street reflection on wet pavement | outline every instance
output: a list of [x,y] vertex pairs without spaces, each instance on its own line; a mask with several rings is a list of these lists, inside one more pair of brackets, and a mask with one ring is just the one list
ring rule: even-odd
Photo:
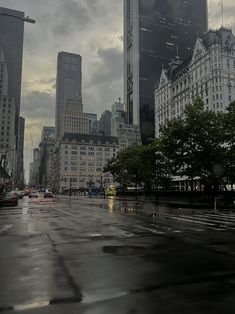
[[18,313],[95,313],[129,314],[140,313],[234,313],[235,305],[234,295],[235,287],[235,211],[220,210],[216,212],[209,210],[184,209],[163,207],[147,201],[77,197],[59,197],[45,202],[42,198],[32,201],[27,198],[19,202],[19,206],[15,208],[0,208],[0,247],[1,251],[0,268],[0,312],[7,313],[13,312]]

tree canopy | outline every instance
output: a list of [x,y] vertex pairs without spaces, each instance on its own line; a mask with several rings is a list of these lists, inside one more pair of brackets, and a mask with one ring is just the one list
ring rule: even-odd
[[125,187],[130,184],[141,185],[148,191],[153,188],[166,187],[169,183],[171,175],[185,176],[192,180],[197,177],[205,184],[209,184],[214,186],[223,185],[229,182],[232,185],[235,181],[235,102],[230,104],[226,113],[208,111],[204,109],[204,105],[201,99],[197,98],[194,103],[186,106],[183,116],[169,121],[160,128],[160,138],[148,145],[144,146],[133,146],[119,152],[117,156],[108,163],[104,170],[106,172],[111,172],[115,180]]

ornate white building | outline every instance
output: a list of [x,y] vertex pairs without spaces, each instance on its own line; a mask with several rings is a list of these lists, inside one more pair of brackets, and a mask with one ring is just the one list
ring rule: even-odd
[[208,31],[202,38],[198,38],[195,47],[192,57],[182,63],[178,60],[172,62],[168,70],[163,69],[159,84],[155,90],[155,135],[158,139],[160,126],[165,124],[169,120],[179,117],[183,117],[185,105],[193,102],[195,98],[199,97],[204,101],[205,110],[210,110],[216,112],[225,111],[229,103],[235,100],[235,38],[231,30],[222,27],[221,29]]

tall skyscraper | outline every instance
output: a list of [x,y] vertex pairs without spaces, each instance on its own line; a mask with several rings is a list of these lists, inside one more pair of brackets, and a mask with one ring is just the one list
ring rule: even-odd
[[124,95],[128,113],[128,122],[132,124],[140,124],[143,143],[154,136],[154,85],[158,82],[161,72],[163,66],[167,67],[171,60],[178,55],[183,60],[192,54],[195,41],[198,35],[203,34],[207,29],[208,22],[207,17],[207,0],[124,0]]
[[80,55],[66,52],[59,52],[57,60],[57,71],[56,94],[56,115],[55,119],[56,131],[56,137],[60,136],[60,115],[64,112],[66,104],[68,100],[76,100],[81,99],[82,79],[82,59]]
[[8,94],[14,98],[16,109],[17,114],[19,115],[20,109],[21,87],[22,67],[23,46],[24,28],[24,18],[25,16],[24,12],[14,10],[0,7],[0,47],[3,47],[8,73]]
[[20,112],[21,90],[22,68],[23,45],[24,29],[24,22],[34,23],[36,22],[28,17],[25,17],[25,13],[20,11],[0,7],[0,46],[3,50],[5,58],[8,75],[8,96],[12,97],[14,101],[15,111],[13,119],[15,120],[14,123],[15,148],[16,150],[14,155],[15,165],[14,169],[16,174],[15,176],[15,180],[22,181],[19,177],[22,177],[23,169],[23,153],[24,147],[21,135],[24,129],[24,124],[22,118],[20,121]]

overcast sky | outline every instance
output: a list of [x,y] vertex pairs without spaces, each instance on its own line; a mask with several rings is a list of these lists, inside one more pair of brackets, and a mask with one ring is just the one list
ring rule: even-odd
[[[25,24],[24,56],[21,111],[21,115],[26,118],[25,148],[25,161],[26,173],[28,173],[28,164],[31,159],[31,143],[30,134],[32,134],[35,148],[38,145],[42,126],[47,125],[54,125],[56,61],[58,52],[63,50],[80,54],[83,59],[83,99],[85,112],[93,112],[98,114],[110,107],[115,100],[122,96],[122,36],[123,32],[122,11],[122,0],[0,0],[0,6],[21,10],[36,20],[36,24]],[[221,13],[220,0],[209,0],[209,21],[210,27],[215,28],[221,26]],[[234,0],[224,0],[225,26],[232,27],[235,32],[235,7]]]

